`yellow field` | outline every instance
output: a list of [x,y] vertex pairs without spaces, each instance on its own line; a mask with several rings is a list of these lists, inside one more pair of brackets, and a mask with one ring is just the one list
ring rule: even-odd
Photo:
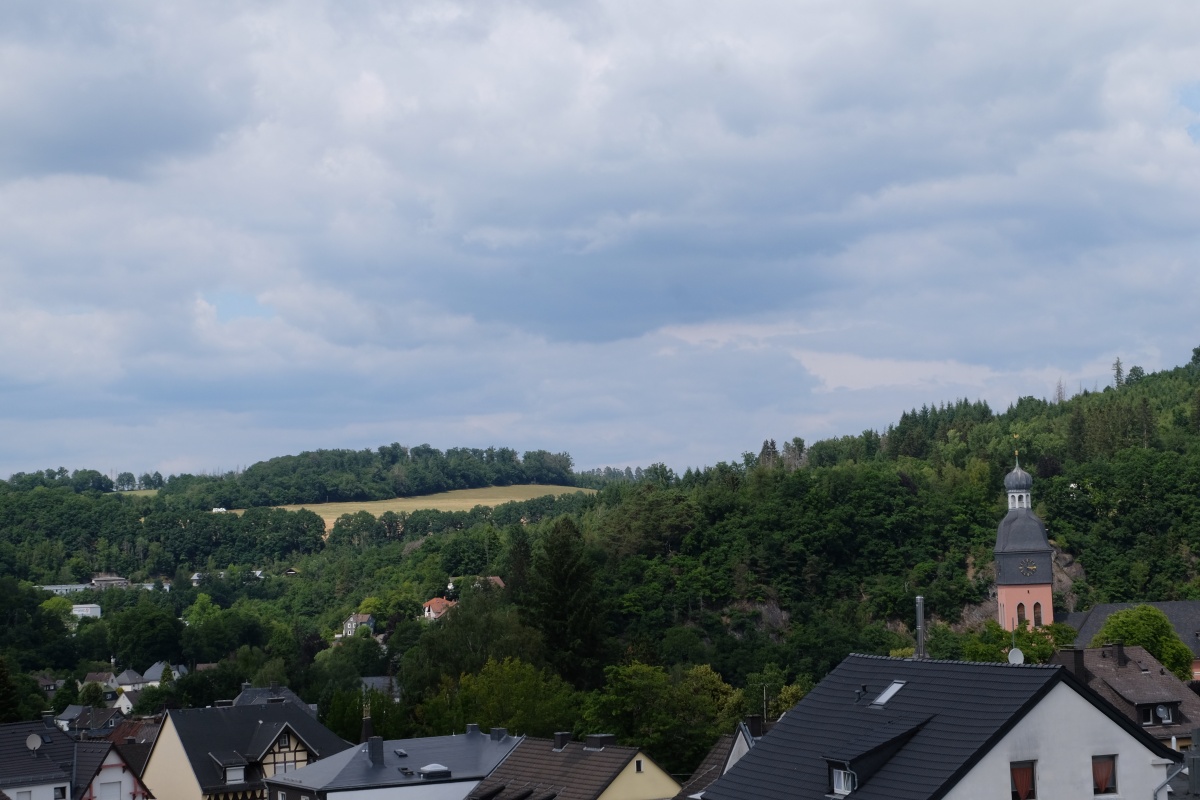
[[571,487],[536,485],[517,485],[505,487],[489,487],[476,489],[458,490],[436,494],[377,501],[349,502],[281,506],[288,510],[308,509],[321,516],[329,528],[340,515],[365,510],[377,516],[387,511],[410,513],[417,510],[466,511],[478,505],[493,507],[507,502],[528,500],[549,495],[558,496],[575,492],[594,493],[595,490]]
[[134,496],[154,496],[158,494],[159,489],[143,489],[139,490],[130,490],[121,492],[119,493]]

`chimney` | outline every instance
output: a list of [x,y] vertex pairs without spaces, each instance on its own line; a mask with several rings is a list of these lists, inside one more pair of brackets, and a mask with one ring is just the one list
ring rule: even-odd
[[1087,681],[1087,672],[1084,659],[1085,654],[1085,650],[1081,648],[1075,648],[1070,651],[1070,657],[1068,661],[1068,668],[1073,675],[1083,681]]
[[125,745],[132,745],[136,743],[136,738],[128,735],[125,739]]
[[563,732],[554,732],[554,750],[559,751],[565,748],[572,738],[572,733],[568,731]]
[[480,729],[478,723],[468,723],[466,726],[466,735],[476,734],[480,734]]
[[380,736],[372,736],[367,740],[368,752],[368,758],[372,766],[382,767],[384,763],[383,738]]
[[616,734],[587,734],[585,741],[584,748],[588,750],[600,750],[609,745],[616,745]]
[[507,728],[502,727],[492,727],[490,730],[490,737],[492,741],[499,741],[504,739],[508,734]]
[[279,688],[279,683],[275,680],[271,680],[269,686],[272,693],[278,692]]
[[1123,667],[1129,662],[1125,655],[1123,641],[1118,641],[1115,645],[1117,664],[1118,667]]
[[763,719],[762,715],[756,714],[745,715],[744,722],[752,738],[757,739],[763,737]]
[[241,685],[242,691],[247,691],[252,688],[252,683],[248,681],[244,681]]
[[42,720],[44,727],[51,728],[55,727],[54,718],[54,711],[42,711]]
[[914,656],[917,659],[926,659],[925,643],[924,597],[918,595],[916,598],[916,644]]

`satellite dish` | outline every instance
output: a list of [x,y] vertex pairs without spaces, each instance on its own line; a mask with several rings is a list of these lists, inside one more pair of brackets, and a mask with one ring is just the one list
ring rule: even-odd
[[1015,665],[1020,665],[1024,663],[1024,656],[1021,650],[1015,647],[1014,647],[1009,651],[1007,659],[1009,663]]
[[34,753],[42,746],[42,739],[37,733],[31,733],[27,738],[25,742],[27,749]]
[[1169,717],[1169,711],[1166,706],[1161,704],[1156,707],[1155,712],[1159,719],[1166,721]]

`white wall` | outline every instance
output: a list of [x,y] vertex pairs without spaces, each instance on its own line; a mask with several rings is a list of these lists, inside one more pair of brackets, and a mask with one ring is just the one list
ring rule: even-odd
[[1167,777],[1166,763],[1066,684],[1060,683],[985,756],[964,779],[947,794],[945,800],[1011,800],[1010,763],[1020,761],[1036,761],[1036,797],[1040,800],[1095,800],[1092,785],[1091,760],[1093,755],[1117,755],[1117,795],[1102,796],[1115,800],[1150,800],[1154,788]]
[[[3,790],[9,797],[15,800],[19,797],[24,798],[24,792],[30,792],[29,800],[53,800],[54,794],[54,789],[56,786],[69,787],[69,784],[65,781],[54,783],[49,783],[42,785],[31,785],[7,787]],[[66,795],[70,796],[70,792],[68,787]]]

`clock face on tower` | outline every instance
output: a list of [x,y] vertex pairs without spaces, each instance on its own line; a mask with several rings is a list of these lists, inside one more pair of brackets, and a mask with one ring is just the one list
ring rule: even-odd
[[1018,571],[1024,576],[1029,577],[1035,575],[1037,568],[1037,564],[1033,559],[1027,558],[1019,562],[1018,567]]

